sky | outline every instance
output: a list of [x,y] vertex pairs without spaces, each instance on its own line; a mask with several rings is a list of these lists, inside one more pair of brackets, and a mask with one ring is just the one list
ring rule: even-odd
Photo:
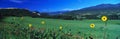
[[0,8],[10,8],[8,7],[17,8],[23,8],[28,9],[32,11],[46,12],[52,12],[59,11],[72,10],[82,9],[83,8],[97,5],[102,4],[115,4],[120,3],[120,0],[0,0]]

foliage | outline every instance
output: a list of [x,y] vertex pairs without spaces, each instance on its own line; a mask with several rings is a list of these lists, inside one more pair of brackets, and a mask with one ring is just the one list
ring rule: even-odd
[[[21,17],[8,17],[4,19],[4,22],[0,22],[0,37],[1,39],[1,35],[4,39],[39,39],[37,38],[42,39],[56,39],[54,38],[59,39],[78,39],[76,38],[80,39],[85,38],[83,39],[88,38],[88,39],[91,38],[102,39],[103,35],[102,33],[104,30],[103,31],[104,23],[100,21],[102,20],[85,20],[81,21],[75,20],[68,20],[52,19],[38,18],[24,17],[23,21],[22,19],[21,21]],[[119,20],[109,20],[107,24],[109,25],[107,27],[106,25],[108,32],[106,32],[107,34],[106,33],[107,38],[112,39],[117,38],[115,37],[119,37],[119,27],[120,25],[115,23],[120,23]],[[92,24],[90,23],[95,23],[95,27],[91,32],[91,28],[89,28],[89,24]],[[44,20],[46,24],[42,25],[40,22],[43,20]],[[29,27],[29,24],[32,24],[32,27]],[[59,30],[61,25],[63,27],[61,28],[63,29]],[[15,18],[15,20],[12,19]]]

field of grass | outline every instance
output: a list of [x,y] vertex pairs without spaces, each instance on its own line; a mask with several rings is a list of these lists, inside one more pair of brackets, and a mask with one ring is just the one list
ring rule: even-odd
[[[120,20],[109,20],[108,18],[107,25],[106,27],[105,24],[105,23],[100,20],[102,19],[96,20],[90,20],[92,19],[88,20],[68,20],[54,19],[40,18],[25,17],[21,20],[21,17],[8,17],[3,20],[5,22],[0,22],[0,24],[1,28],[0,29],[3,29],[4,29],[4,32],[2,32],[2,30],[0,30],[1,32],[1,33],[5,33],[5,32],[9,31],[13,32],[10,30],[18,28],[17,29],[19,28],[17,27],[12,27],[15,26],[19,26],[20,28],[24,28],[22,27],[27,28],[29,27],[28,24],[32,24],[32,28],[33,26],[35,30],[44,29],[48,32],[45,33],[49,33],[49,31],[56,31],[54,32],[59,34],[59,35],[63,34],[59,32],[63,32],[66,34],[69,33],[72,35],[71,37],[77,36],[81,38],[79,39],[86,39],[91,37],[95,39],[103,39],[105,37],[107,39],[115,39],[119,38],[120,39]],[[15,37],[14,35],[10,34],[11,35],[5,34],[7,35],[3,34],[3,36],[5,39],[16,39],[17,38],[17,37],[20,39],[26,39],[30,39],[29,36],[26,38],[22,37],[24,38],[21,37],[19,38],[19,36],[16,36],[16,38]],[[93,23],[95,24],[95,27],[94,28],[90,28],[90,24]],[[59,31],[59,27],[62,26],[62,30],[60,31]],[[45,23],[46,24],[41,24],[41,21],[44,21]],[[78,39],[76,38],[70,38],[73,39]],[[6,25],[7,27],[8,28],[5,27]],[[51,39],[53,39],[52,37]],[[2,28],[3,27],[5,28]]]

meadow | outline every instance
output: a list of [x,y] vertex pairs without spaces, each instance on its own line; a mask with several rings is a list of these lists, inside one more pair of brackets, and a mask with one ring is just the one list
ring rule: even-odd
[[[99,39],[120,39],[120,20],[109,20],[108,18],[107,25],[106,27],[105,24],[102,20],[101,22],[101,19],[96,20],[92,19],[80,20],[70,20],[54,19],[40,18],[24,17],[7,17],[2,21],[4,22],[0,22],[0,29],[1,35],[0,33],[1,37],[0,35],[1,39],[3,37],[5,39],[31,39],[31,36],[35,39],[34,35],[29,34],[33,31],[35,31],[32,33],[36,33],[38,30],[38,33],[44,31],[46,31],[43,33],[47,33],[47,35],[52,33],[52,36],[47,36],[43,38],[42,37],[42,36],[37,34],[38,38],[41,39],[92,39],[90,38]],[[92,23],[96,26],[93,28],[91,28],[90,25]],[[60,37],[62,36],[65,38]]]

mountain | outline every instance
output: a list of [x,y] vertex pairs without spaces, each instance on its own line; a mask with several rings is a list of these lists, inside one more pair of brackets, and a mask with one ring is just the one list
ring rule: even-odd
[[102,4],[98,5],[85,8],[78,10],[74,10],[66,13],[70,15],[83,14],[113,14],[120,13],[120,3],[116,4]]
[[101,16],[105,15],[110,19],[120,19],[120,3],[116,4],[102,4],[94,6],[84,8],[77,10],[70,11],[63,13],[65,14],[59,15],[62,16],[68,16],[74,19],[81,19],[79,20],[84,19],[100,19],[101,17]]
[[68,11],[58,11],[54,12],[46,12],[50,15],[56,15],[63,14],[67,12],[70,12]]

